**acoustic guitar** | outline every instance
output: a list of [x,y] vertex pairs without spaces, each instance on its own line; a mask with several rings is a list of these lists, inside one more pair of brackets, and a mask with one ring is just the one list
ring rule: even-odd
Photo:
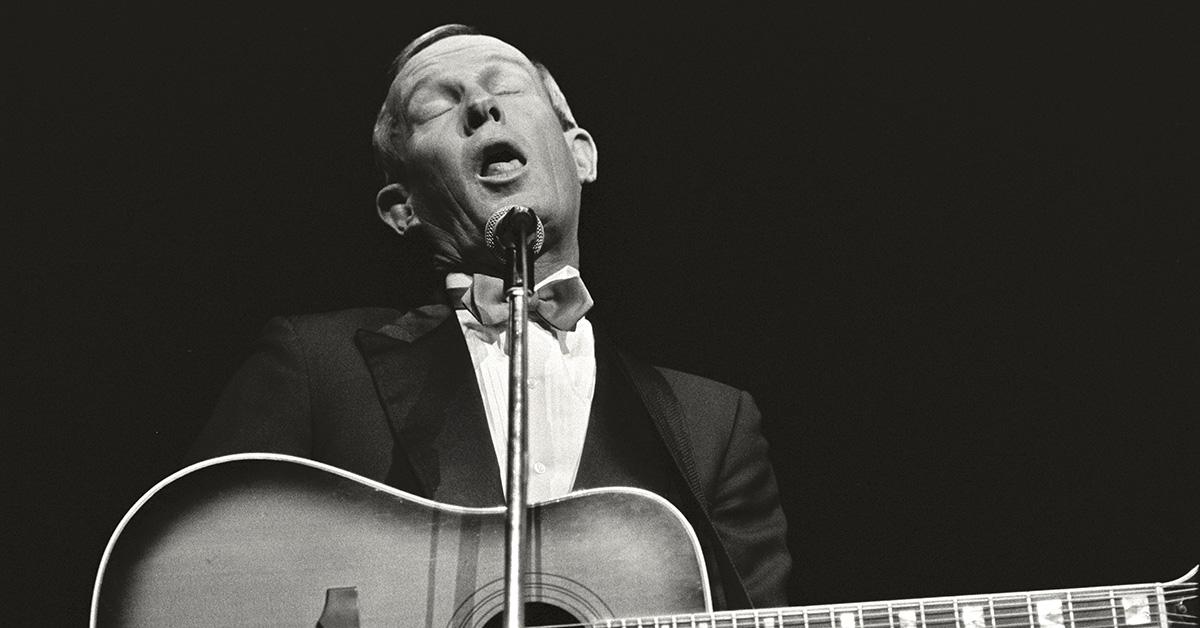
[[[240,453],[195,464],[165,479],[143,496],[119,523],[103,555],[93,592],[91,626],[372,626],[472,628],[499,624],[503,598],[504,508],[459,508],[426,500],[321,463],[284,455]],[[713,612],[703,556],[694,532],[678,510],[657,495],[630,487],[586,490],[530,507],[530,558],[524,587],[529,619],[555,626],[875,628],[1102,628],[1195,626],[1183,602],[1196,596],[1195,569],[1180,579],[1161,583],[799,607]]]

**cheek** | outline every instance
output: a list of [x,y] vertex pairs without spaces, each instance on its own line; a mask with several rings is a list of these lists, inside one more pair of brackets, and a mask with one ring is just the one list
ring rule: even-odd
[[543,149],[542,153],[547,156],[548,164],[556,179],[562,179],[568,176],[572,179],[576,177],[574,160],[570,150],[561,134],[553,134],[542,138]]
[[409,187],[414,196],[426,202],[439,206],[445,204],[444,197],[453,196],[462,186],[458,163],[443,152],[414,152],[410,164]]

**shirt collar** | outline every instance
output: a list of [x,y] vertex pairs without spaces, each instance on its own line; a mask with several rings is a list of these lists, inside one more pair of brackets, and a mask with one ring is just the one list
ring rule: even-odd
[[[565,265],[556,271],[535,284],[533,291],[537,290],[553,281],[576,277],[581,277],[580,271],[575,267],[571,265]],[[445,278],[445,286],[447,290],[470,288],[473,282],[473,274],[457,272],[449,272]]]

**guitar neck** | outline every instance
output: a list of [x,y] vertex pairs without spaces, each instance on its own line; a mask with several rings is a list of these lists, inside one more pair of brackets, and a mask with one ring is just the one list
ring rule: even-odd
[[732,628],[1124,628],[1128,627],[1173,628],[1196,625],[1196,616],[1188,614],[1184,602],[1196,598],[1197,584],[1191,580],[1198,570],[1194,567],[1186,576],[1168,583],[1160,583],[948,597],[692,614],[667,617],[614,620],[594,625],[608,627]]

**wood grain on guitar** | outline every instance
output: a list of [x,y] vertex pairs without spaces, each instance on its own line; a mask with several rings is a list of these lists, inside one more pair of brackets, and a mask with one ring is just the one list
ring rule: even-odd
[[[314,461],[274,454],[237,454],[192,465],[158,484],[133,507],[115,530],[102,560],[93,593],[91,624],[97,626],[378,626],[480,628],[501,612],[503,588],[504,508],[472,509],[438,504]],[[639,489],[615,488],[579,492],[531,507],[531,552],[525,598],[553,624],[604,626],[870,628],[1172,628],[1197,624],[1183,603],[1196,597],[1195,569],[1179,580],[1163,583],[713,613],[703,557],[694,533],[680,513],[662,498]]]

